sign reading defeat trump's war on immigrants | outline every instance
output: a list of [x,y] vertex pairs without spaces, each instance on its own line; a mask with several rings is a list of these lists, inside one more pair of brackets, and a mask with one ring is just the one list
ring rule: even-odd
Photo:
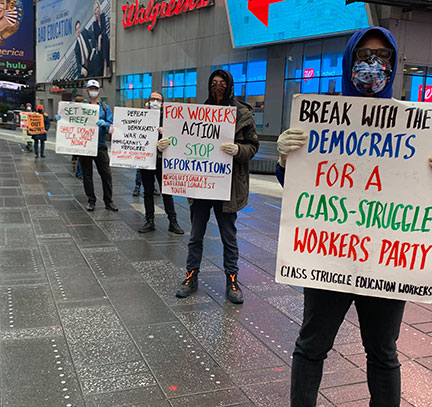
[[382,297],[432,303],[432,171],[428,159],[432,151],[432,109],[430,104],[405,102],[388,99],[294,95],[290,128],[303,129],[308,137],[307,144],[297,151],[290,153],[286,164],[276,277],[276,281],[293,285]]
[[156,170],[158,132],[160,116],[159,110],[155,110],[132,108],[114,107],[114,131],[111,144],[111,156],[110,165],[114,167],[138,168]]
[[99,119],[99,105],[94,105],[87,103],[59,102],[58,114],[62,118],[57,122],[56,141],[56,153],[61,154],[67,154],[89,156],[97,156],[98,142],[98,135],[99,129],[96,123]]
[[163,153],[163,178],[162,193],[200,199],[229,200],[231,195],[232,157],[221,150],[222,143],[232,143],[234,138],[237,108],[232,106],[218,106],[172,103],[164,103],[164,112],[163,135],[171,139],[171,144]]

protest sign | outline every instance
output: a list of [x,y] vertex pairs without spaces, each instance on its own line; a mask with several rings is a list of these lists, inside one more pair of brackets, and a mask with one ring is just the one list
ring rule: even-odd
[[20,112],[20,128],[23,129],[27,129],[28,127],[28,113],[24,112]]
[[35,135],[43,134],[46,132],[45,129],[44,124],[43,115],[38,113],[29,113],[27,117],[27,121],[28,131],[30,134]]
[[276,276],[277,282],[301,286],[373,296],[432,303],[432,171],[427,160],[432,151],[432,110],[430,104],[395,101],[390,99],[294,95],[290,128],[303,129],[308,136],[308,143],[297,151],[290,153],[286,165]]
[[138,168],[147,169],[156,169],[158,132],[160,117],[160,110],[154,110],[131,108],[115,107],[114,112],[114,132],[112,136],[110,165],[114,167]]
[[94,105],[86,103],[59,102],[58,113],[62,118],[57,122],[56,141],[56,153],[63,154],[89,156],[97,156],[98,142],[98,127],[96,124],[99,118],[99,105]]
[[232,143],[234,139],[237,109],[232,106],[218,106],[172,103],[164,103],[164,137],[170,138],[171,144],[163,153],[163,178],[162,193],[200,199],[229,200],[231,193],[232,157],[221,150],[221,145],[228,142]]

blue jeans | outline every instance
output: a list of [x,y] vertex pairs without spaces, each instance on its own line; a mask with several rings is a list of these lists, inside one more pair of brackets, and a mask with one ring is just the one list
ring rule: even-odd
[[324,360],[332,347],[337,333],[350,306],[354,302],[358,315],[362,340],[367,356],[367,375],[368,385],[371,397],[370,407],[399,407],[401,390],[400,365],[397,355],[396,341],[399,335],[405,303],[402,301],[314,289],[304,288],[304,315],[303,322],[293,355],[293,360],[291,380],[291,407],[315,407],[319,387],[321,380]]
[[38,154],[39,150],[39,141],[40,143],[40,150],[42,156],[44,153],[45,140],[36,139],[34,141],[34,150],[35,154]]
[[237,217],[237,213],[226,213],[222,212],[222,201],[204,200],[194,199],[190,209],[191,225],[191,234],[188,246],[188,254],[186,267],[188,271],[195,270],[198,272],[201,264],[203,248],[203,241],[210,215],[211,208],[213,207],[220,233],[223,246],[224,269],[226,274],[238,274],[238,259],[239,255],[236,235],[237,231],[235,224]]

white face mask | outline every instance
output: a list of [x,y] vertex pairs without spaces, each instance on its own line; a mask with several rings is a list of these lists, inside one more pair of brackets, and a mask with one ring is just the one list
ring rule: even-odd
[[87,93],[89,93],[89,97],[93,99],[96,99],[99,95],[99,91],[95,90],[91,90]]
[[27,107],[26,109],[27,111],[31,111],[32,110],[31,107]]
[[163,104],[159,101],[153,100],[152,102],[151,100],[149,104],[150,108],[151,109],[160,110],[162,105]]

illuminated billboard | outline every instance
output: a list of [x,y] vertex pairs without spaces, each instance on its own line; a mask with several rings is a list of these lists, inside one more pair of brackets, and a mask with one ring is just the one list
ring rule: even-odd
[[346,5],[344,0],[226,0],[228,18],[234,47],[246,47],[307,38],[338,33],[345,33],[370,26],[366,5],[362,3],[357,3]]
[[44,83],[62,79],[70,80],[77,79],[87,79],[93,77],[105,77],[110,76],[110,22],[111,0],[43,0],[37,3],[37,44],[36,48],[37,72],[37,82]]
[[21,79],[30,77],[33,73],[34,67],[34,23],[33,0],[0,0],[0,71],[4,77],[10,77],[14,79]]

